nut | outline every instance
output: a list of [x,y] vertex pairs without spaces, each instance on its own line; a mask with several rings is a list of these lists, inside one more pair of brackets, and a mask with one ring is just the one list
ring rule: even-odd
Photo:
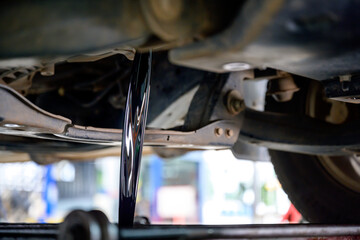
[[232,115],[236,115],[238,114],[245,109],[245,105],[243,100],[239,92],[235,90],[231,90],[227,95],[226,101],[226,105],[228,112]]

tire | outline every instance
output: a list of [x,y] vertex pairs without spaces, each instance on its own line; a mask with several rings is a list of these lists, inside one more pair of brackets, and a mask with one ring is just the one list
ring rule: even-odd
[[315,223],[360,223],[360,192],[351,189],[338,181],[324,166],[321,161],[322,157],[309,155],[271,150],[269,151],[275,171],[284,190],[287,193],[290,200],[307,221]]

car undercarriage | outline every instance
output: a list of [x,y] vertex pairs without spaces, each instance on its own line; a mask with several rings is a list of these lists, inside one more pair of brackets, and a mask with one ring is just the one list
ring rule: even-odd
[[[235,157],[261,161],[265,152],[270,157],[283,188],[296,207],[310,223],[359,223],[360,177],[360,146],[358,125],[360,120],[359,47],[360,29],[358,25],[360,3],[356,1],[308,1],[290,0],[220,1],[161,0],[117,1],[15,1],[4,4],[0,11],[0,138],[1,162],[11,162],[15,155],[40,164],[52,164],[66,156],[73,161],[79,161],[85,156],[117,155],[121,145],[121,152],[119,226],[132,227],[142,146],[151,146],[160,155],[179,154],[198,149],[231,149]],[[78,213],[81,219],[89,213]]]

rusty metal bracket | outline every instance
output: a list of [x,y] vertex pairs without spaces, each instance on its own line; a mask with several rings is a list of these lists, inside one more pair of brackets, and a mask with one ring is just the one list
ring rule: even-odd
[[[117,145],[121,143],[122,129],[110,129],[81,126],[72,124],[71,120],[45,111],[37,107],[21,95],[11,88],[0,84],[0,134],[47,139],[52,140],[87,143],[89,144],[112,145]],[[149,146],[159,146],[200,149],[219,149],[231,147],[237,140],[240,129],[240,123],[236,121],[221,120],[215,121],[197,130],[185,132],[180,131],[156,129],[147,129],[145,134],[144,145]],[[224,134],[217,134],[221,128]],[[224,133],[232,132],[231,136]]]

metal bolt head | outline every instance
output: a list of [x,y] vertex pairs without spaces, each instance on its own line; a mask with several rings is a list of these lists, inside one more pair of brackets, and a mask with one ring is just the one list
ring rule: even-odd
[[231,138],[234,134],[234,131],[231,129],[226,129],[225,131],[225,135],[227,138]]
[[224,130],[221,128],[215,128],[214,132],[217,137],[219,137],[223,134]]
[[240,112],[243,108],[243,101],[239,99],[232,99],[231,104],[232,108],[236,111],[234,112]]
[[240,113],[241,111],[245,109],[245,105],[243,100],[241,97],[240,93],[236,90],[231,90],[226,96],[226,105],[228,112],[232,115],[236,115]]

